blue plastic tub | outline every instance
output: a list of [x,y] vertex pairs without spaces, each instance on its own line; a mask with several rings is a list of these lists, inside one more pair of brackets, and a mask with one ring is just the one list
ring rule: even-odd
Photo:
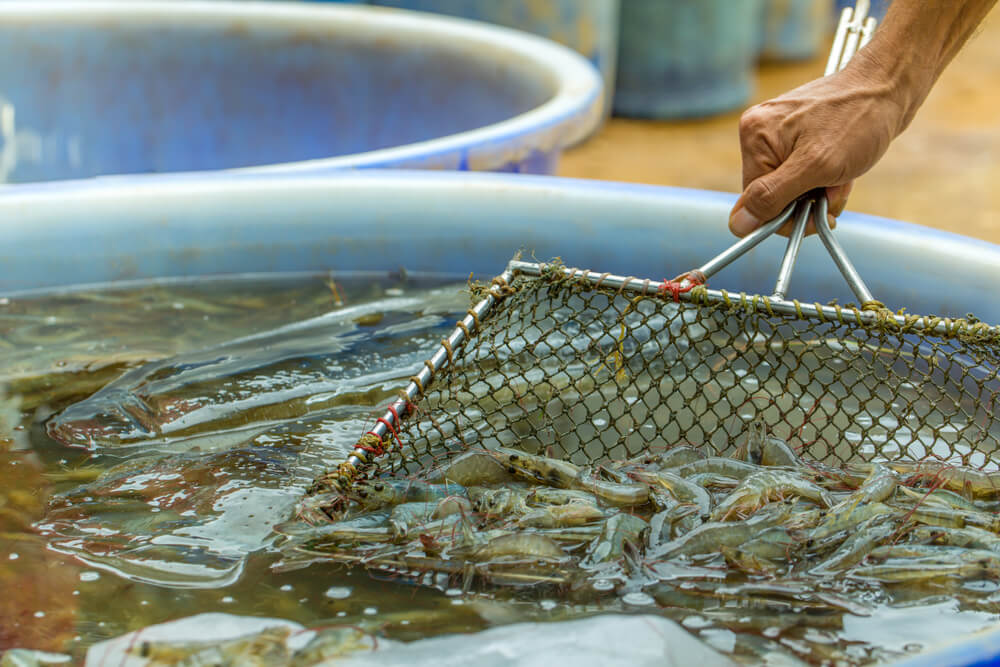
[[[583,54],[601,71],[606,91],[614,91],[618,41],[619,0],[509,0],[485,2],[481,0],[368,0],[368,4],[431,12],[488,22],[527,31],[554,40]],[[610,113],[611,94],[605,101],[605,116]]]
[[[544,259],[559,254],[571,265],[653,278],[675,275],[700,263],[734,241],[726,229],[727,215],[736,195],[691,190],[538,177],[422,172],[343,172],[329,175],[150,176],[8,186],[0,194],[0,294],[12,297],[18,290],[101,281],[241,272],[412,269],[488,276],[498,274],[516,250],[523,248]],[[954,315],[972,311],[987,321],[1000,322],[1000,303],[993,288],[1000,280],[1000,246],[895,221],[848,213],[841,217],[837,235],[876,295],[891,306]],[[819,300],[852,298],[816,239],[805,241],[789,295]],[[1000,657],[1000,628],[966,637],[940,637],[941,646],[904,664],[945,666],[984,665]],[[772,239],[711,280],[714,287],[770,290],[784,243]],[[628,662],[628,645],[622,645],[622,662]]]
[[627,0],[621,6],[618,71],[613,103],[615,115],[646,118],[700,117],[735,109],[745,104],[750,97],[752,73],[759,46],[763,0],[699,0]]
[[399,167],[551,173],[562,149],[587,135],[601,120],[602,88],[599,75],[583,57],[562,46],[525,33],[452,18],[342,4],[183,2],[0,3],[0,181],[24,182],[116,174],[245,168],[288,171],[359,167]]

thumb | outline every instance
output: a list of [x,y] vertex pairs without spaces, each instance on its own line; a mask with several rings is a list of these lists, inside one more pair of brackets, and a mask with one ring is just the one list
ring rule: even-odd
[[807,180],[808,168],[798,160],[788,160],[780,165],[774,170],[755,179],[747,186],[735,205],[730,216],[729,227],[733,234],[742,237],[753,231],[763,223],[774,218],[792,201],[814,187]]
[[854,181],[850,181],[845,184],[826,188],[827,197],[829,202],[829,211],[831,216],[838,217],[843,212],[846,207],[847,202],[854,185]]

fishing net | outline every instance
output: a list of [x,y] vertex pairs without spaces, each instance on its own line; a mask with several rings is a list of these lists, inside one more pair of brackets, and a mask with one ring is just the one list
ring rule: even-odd
[[969,318],[955,319],[894,313],[875,301],[862,307],[814,304],[714,290],[697,283],[646,280],[516,260],[488,286],[473,288],[473,307],[372,430],[363,436],[349,459],[317,480],[311,492],[344,490],[359,476],[413,474],[471,447],[507,447],[588,466],[686,444],[720,456],[733,453],[755,418],[809,460],[833,466],[869,460],[931,462],[987,472],[993,470],[1000,429],[994,410],[999,391],[1000,330]]

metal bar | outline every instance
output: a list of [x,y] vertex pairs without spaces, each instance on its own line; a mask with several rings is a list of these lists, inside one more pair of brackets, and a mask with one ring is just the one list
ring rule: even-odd
[[870,8],[870,4],[869,0],[857,0],[854,10],[851,22],[849,26],[838,70],[842,70],[848,63],[858,49],[861,37],[861,33],[865,20],[868,16]]
[[875,32],[877,25],[877,19],[874,17],[869,17],[865,22],[862,30],[862,34],[860,42],[859,49],[864,48],[871,40]]
[[[563,274],[584,281],[595,287],[599,284],[603,287],[636,294],[653,295],[657,294],[660,281],[615,275],[607,275],[597,272],[561,267]],[[846,315],[852,322],[856,321],[854,311],[841,308],[839,314],[836,307],[796,302],[768,298],[769,303],[773,312],[784,315],[800,316],[827,321],[838,321],[841,315]],[[948,332],[947,324],[938,318],[920,317],[912,326],[913,330],[940,335]],[[542,272],[548,269],[548,265],[516,261],[509,264],[508,270],[527,276],[541,276]],[[718,290],[705,289],[708,303],[723,305],[733,301],[733,296],[743,297]],[[875,323],[878,316],[873,311],[860,311],[857,316],[863,326]],[[1000,336],[1000,326],[990,326],[990,334]],[[899,325],[908,323],[901,315],[892,316]],[[677,297],[683,301],[691,301],[690,293],[682,293]],[[937,321],[932,325],[928,325],[932,321]]]
[[853,9],[849,7],[845,7],[842,11],[837,27],[825,71],[825,75],[830,75],[839,70],[839,65],[851,19],[853,15]]
[[[826,74],[832,74],[837,68],[838,62],[841,68],[856,51],[862,25],[869,10],[869,0],[858,0],[855,9],[847,8],[843,10],[831,50],[827,66]],[[755,230],[696,270],[707,279],[758,245],[779,230],[791,216],[800,198],[790,204],[774,219],[765,223]],[[779,285],[785,284],[779,296],[784,296],[791,270],[790,265],[783,279],[779,274]],[[691,280],[685,279],[680,282],[683,287],[690,286]],[[790,257],[793,264],[798,251],[797,247]],[[776,285],[776,296],[780,288]],[[790,256],[786,253],[786,259]]]
[[709,261],[697,270],[707,279],[758,245],[779,230],[790,218],[797,202],[792,202],[776,217],[749,234]]
[[773,298],[782,299],[786,296],[792,272],[805,234],[805,230],[809,220],[813,205],[813,199],[807,199],[801,202],[796,210],[796,218],[792,232],[789,237],[785,252],[779,270],[774,292]]
[[[429,361],[433,371],[426,364],[416,376],[420,385],[412,380],[403,390],[407,400],[401,398],[394,402],[370,432],[382,440],[391,429],[386,424],[391,424],[393,428],[397,427],[397,415],[401,418],[405,417],[411,404],[418,396],[421,386],[427,389],[435,373],[449,364],[448,349],[442,343],[436,350]],[[477,318],[483,317],[499,300],[491,289],[487,295],[471,309],[476,315],[467,314],[461,321],[465,328],[457,325],[446,340],[453,349],[466,340],[465,330],[474,331]],[[347,462],[356,467],[364,464],[369,458],[369,451],[356,447],[347,458]],[[505,282],[510,282],[515,274],[509,267],[499,278]]]
[[828,203],[825,197],[821,197],[813,220],[818,233],[824,245],[851,289],[861,304],[872,301],[874,297],[843,250],[833,233],[828,222]]

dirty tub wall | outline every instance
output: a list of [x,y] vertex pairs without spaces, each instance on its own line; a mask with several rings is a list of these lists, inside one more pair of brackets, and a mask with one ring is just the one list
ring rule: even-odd
[[445,17],[340,4],[159,2],[58,2],[50,3],[0,3],[0,181],[24,182],[114,174],[250,168],[258,171],[378,167],[553,172],[560,150],[587,135],[600,121],[602,89],[599,75],[583,57],[548,40],[494,26]]
[[745,104],[750,97],[752,73],[759,45],[763,0],[626,0],[621,6],[618,69],[613,103],[615,115],[648,118],[700,117],[735,109]]
[[431,12],[477,20],[527,31],[553,40],[571,48],[587,57],[600,70],[607,94],[605,101],[605,117],[610,114],[611,96],[614,86],[618,44],[618,21],[620,0],[509,0],[486,2],[479,0],[368,0],[368,4]]
[[[542,258],[561,254],[569,264],[655,278],[678,273],[700,263],[731,243],[725,220],[736,195],[657,187],[524,176],[414,172],[356,172],[327,175],[228,175],[126,177],[78,182],[16,185],[0,190],[0,293],[10,296],[19,289],[109,280],[254,271],[398,270],[401,264],[409,269],[443,271],[466,276],[471,269],[484,276],[498,273],[516,249],[527,248]],[[992,288],[1000,279],[1000,246],[903,223],[848,213],[842,216],[836,233],[876,296],[892,307],[954,315],[971,311],[991,322],[1000,322],[1000,304]],[[819,300],[851,298],[815,237],[805,241],[790,295]],[[785,244],[774,238],[713,278],[713,286],[768,293]],[[912,661],[913,665],[978,665],[1000,656],[1000,631],[967,636]]]
[[762,8],[763,14],[760,38],[760,58],[769,61],[792,61],[808,59],[816,56],[821,50],[832,30],[834,24],[830,9],[831,0],[765,0]]

